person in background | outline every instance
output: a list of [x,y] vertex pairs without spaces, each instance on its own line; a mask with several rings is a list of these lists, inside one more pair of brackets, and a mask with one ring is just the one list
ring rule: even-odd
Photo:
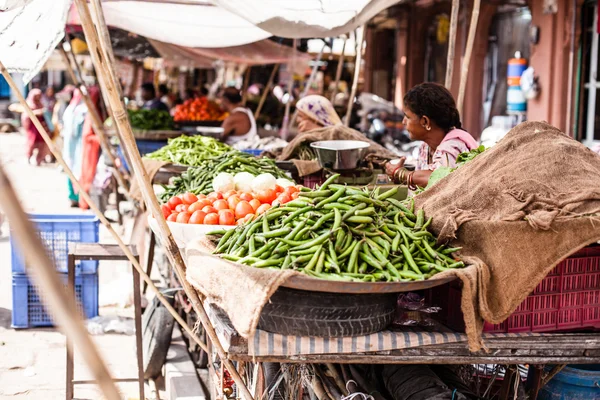
[[151,110],[156,110],[169,111],[168,106],[160,100],[157,96],[156,91],[152,83],[146,82],[141,87],[142,94],[141,92],[142,99],[144,102],[142,109]]
[[[91,113],[87,112],[85,116],[84,123],[82,129],[82,150],[81,173],[79,180],[84,190],[89,194],[96,174],[97,166],[100,155],[100,142],[93,129]],[[102,113],[99,106],[100,90],[96,85],[89,88],[89,95],[99,115]],[[89,209],[89,206],[81,196],[78,196],[79,207],[84,210]]]
[[174,102],[172,101],[168,87],[164,84],[160,84],[158,88],[158,96],[161,102],[163,103],[170,109],[174,106]]
[[[76,178],[79,179],[81,174],[82,152],[83,143],[82,136],[85,119],[87,112],[87,108],[85,104],[81,93],[78,89],[74,89],[73,98],[63,114],[63,127],[62,131],[63,141],[63,156],[68,166],[73,172]],[[75,191],[73,186],[71,180],[67,177],[69,198],[72,207],[78,207],[78,196]]]
[[56,92],[54,87],[52,86],[47,86],[44,91],[43,95],[42,96],[42,103],[46,109],[52,112],[56,103]]
[[299,100],[296,105],[297,115],[296,120],[298,127],[298,132],[302,133],[317,129],[341,124],[342,122],[330,101],[324,97],[319,95],[309,95]]
[[424,83],[416,86],[407,92],[403,99],[405,116],[403,123],[409,133],[411,140],[423,141],[419,153],[416,170],[412,172],[403,167],[405,159],[392,160],[385,165],[386,172],[395,183],[408,185],[410,190],[414,190],[418,187],[426,187],[432,172],[439,167],[456,167],[456,157],[461,153],[469,151],[478,147],[477,143],[471,135],[462,129],[460,118],[454,99],[451,94],[444,86],[434,83]]
[[[29,162],[39,167],[49,153],[49,149],[42,136],[27,113],[23,112],[21,116],[21,123],[26,135],[26,155]],[[52,134],[44,117],[45,109],[42,103],[42,91],[39,89],[32,89],[29,93],[26,100],[29,106],[38,118],[41,124],[50,135]]]
[[57,93],[56,98],[56,103],[52,111],[52,122],[54,126],[55,130],[59,135],[63,125],[63,115],[71,100],[72,99],[75,88],[73,85],[66,85],[61,91]]
[[221,140],[227,144],[232,145],[242,140],[250,139],[258,136],[256,122],[253,113],[247,108],[242,105],[242,97],[239,90],[234,87],[229,87],[224,89],[220,97],[220,104],[222,109],[230,114],[223,122],[222,126],[224,130]]

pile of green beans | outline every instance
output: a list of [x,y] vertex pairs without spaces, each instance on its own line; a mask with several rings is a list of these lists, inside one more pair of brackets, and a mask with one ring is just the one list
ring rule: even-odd
[[197,135],[195,136],[182,136],[175,138],[169,140],[167,145],[154,152],[145,155],[146,158],[169,162],[176,164],[188,166],[199,166],[203,161],[217,157],[227,152],[232,151],[231,147],[213,138]]
[[165,191],[160,196],[161,201],[166,201],[170,198],[179,194],[189,192],[196,194],[208,194],[213,191],[212,183],[215,176],[222,172],[234,174],[240,172],[248,172],[255,176],[264,173],[269,173],[278,178],[287,178],[285,171],[278,168],[273,160],[266,158],[258,158],[246,153],[233,150],[217,157],[200,162],[197,167],[190,168],[179,176],[173,178],[170,185],[164,186]]
[[436,238],[428,230],[432,218],[426,220],[423,210],[415,212],[412,200],[401,202],[392,198],[396,192],[397,188],[382,193],[333,184],[339,175],[334,175],[315,191],[302,191],[298,199],[279,207],[272,208],[253,221],[233,230],[213,232],[219,239],[214,253],[228,260],[259,268],[294,269],[316,278],[358,282],[402,282],[428,279],[435,274],[449,269],[464,267],[464,263],[453,256],[459,249],[436,244]]

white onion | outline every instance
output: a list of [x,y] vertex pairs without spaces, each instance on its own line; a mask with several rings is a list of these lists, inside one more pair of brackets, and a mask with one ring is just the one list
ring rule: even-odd
[[276,178],[272,175],[268,173],[263,173],[254,178],[252,182],[252,188],[254,192],[258,192],[270,189],[275,189],[276,185],[277,185]]
[[214,191],[223,193],[231,190],[235,190],[234,178],[231,174],[224,172],[220,172],[213,180],[213,187]]
[[239,191],[248,192],[252,193],[252,183],[255,177],[251,173],[245,172],[241,172],[234,175],[235,190]]
[[292,186],[295,186],[295,183],[290,180],[283,178],[278,178],[280,179],[276,179],[276,181],[277,185],[282,187],[284,188]]

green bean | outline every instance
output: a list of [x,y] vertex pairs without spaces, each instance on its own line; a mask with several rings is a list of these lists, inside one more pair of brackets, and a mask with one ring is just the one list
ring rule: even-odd
[[272,266],[277,266],[281,264],[281,261],[278,259],[273,259],[269,260],[262,260],[259,262],[257,262],[252,265],[253,267],[260,268]]
[[440,258],[440,254],[433,249],[427,241],[423,241],[422,243],[427,253],[429,254],[431,258],[436,259]]
[[356,241],[358,242],[353,242],[343,253],[338,256],[338,260],[342,260],[351,255],[351,254],[360,242],[361,243],[363,242],[361,241]]
[[335,174],[331,176],[325,181],[323,183],[319,188],[320,191],[322,191],[328,188],[328,186],[334,182],[334,181],[340,177],[340,174]]
[[319,219],[312,228],[312,230],[316,230],[322,226],[327,220],[332,219],[334,218],[335,214],[333,211],[329,213],[324,215],[320,218]]
[[290,266],[292,261],[291,257],[292,256],[288,253],[285,258],[283,263],[281,269],[288,269]]
[[292,239],[295,241],[301,241],[308,232],[310,232],[311,228],[312,227],[305,227]]
[[339,188],[334,194],[327,198],[321,201],[314,207],[319,208],[320,208],[329,203],[331,203],[335,202],[345,193],[345,189],[344,189]]
[[351,209],[345,212],[342,218],[343,222],[344,221],[350,217],[353,216],[356,211],[366,208],[368,206],[364,203],[359,203],[351,208]]
[[420,274],[420,271],[413,258],[409,250],[405,245],[401,245],[400,247],[403,254],[410,268],[417,273]]
[[384,233],[386,233],[389,237],[394,238],[400,235],[395,231],[394,231],[387,225],[383,225],[381,229]]
[[249,244],[249,253],[254,253],[256,250],[255,246],[255,242],[254,237],[255,237],[254,235],[250,237],[248,242]]
[[423,225],[421,229],[423,230],[427,230],[427,229],[431,224],[433,220],[433,219],[431,216]]
[[375,208],[371,206],[364,209],[355,211],[355,216],[371,216],[375,214],[376,212]]
[[300,256],[291,262],[293,267],[297,267],[310,261],[314,256],[314,255],[317,252],[309,254]]
[[292,229],[286,227],[274,230],[261,234],[257,235],[263,237],[267,239],[283,236],[291,233]]
[[343,229],[338,229],[336,235],[335,246],[335,250],[339,252],[341,252],[343,247],[346,236]]
[[350,272],[355,272],[357,269],[357,258],[361,248],[364,241],[360,241],[356,243],[355,242],[353,249],[352,249],[349,261],[347,265],[347,271]]
[[331,241],[330,240],[328,245],[329,251],[329,255],[331,258],[335,263],[337,266],[337,255],[335,249],[334,243]]
[[315,272],[320,273],[323,271],[324,265],[325,255],[326,255],[325,251],[321,250],[320,253],[315,269]]
[[416,246],[419,251],[425,258],[428,262],[432,263],[434,262],[434,258],[418,243],[420,242],[415,242]]
[[227,254],[223,254],[219,256],[222,258],[231,261],[236,262],[240,260],[240,257],[239,257],[232,255]]
[[450,255],[456,252],[461,250],[463,248],[461,247],[457,247],[455,248],[449,248],[442,251],[440,252],[445,255]]
[[393,240],[391,249],[394,253],[398,251],[400,243],[400,240],[402,236],[399,234],[395,236]]
[[344,204],[337,202],[332,203],[324,204],[323,209],[328,210],[332,210],[337,209],[347,211],[351,209],[352,207],[346,204]]
[[316,238],[304,243],[304,244],[300,245],[296,247],[296,250],[300,250],[311,247],[315,245],[321,244],[325,242],[329,237],[331,232],[327,232]]
[[399,273],[401,277],[413,280],[424,280],[426,276],[421,273],[416,273],[409,271],[399,271]]
[[307,206],[299,209],[293,212],[285,218],[282,220],[283,224],[287,224],[291,221],[293,220],[300,215],[312,209],[312,207],[311,206]]
[[232,237],[235,232],[235,229],[231,229],[227,231],[226,230],[220,241],[218,246],[217,247],[214,252],[216,253],[220,253],[224,248],[227,244],[228,240]]
[[419,209],[416,216],[416,221],[414,227],[415,230],[419,230],[422,228],[424,221],[424,213],[423,209]]
[[448,266],[449,269],[457,268],[461,268],[465,266],[464,262],[460,261],[462,262],[456,262],[449,265]]
[[346,218],[346,221],[352,223],[360,223],[358,224],[365,223],[371,223],[373,222],[373,218],[372,217],[364,216],[353,216]]
[[338,208],[334,209],[334,222],[332,227],[332,231],[335,231],[340,228],[342,221],[342,215]]
[[398,187],[392,187],[394,188],[390,189],[376,197],[378,201],[379,200],[382,201],[386,199],[395,195],[398,191]]
[[313,198],[324,197],[330,196],[333,192],[330,190],[318,190],[320,191],[306,192],[300,192],[299,195],[301,197]]
[[387,259],[386,258],[380,250],[375,246],[373,246],[370,242],[369,244],[370,248],[373,255],[379,262],[384,264],[387,263]]
[[[382,265],[375,260],[375,258],[370,255],[365,253],[364,250],[363,251],[359,253],[359,257],[369,265],[379,270],[383,270],[383,269]],[[363,247],[363,249],[367,248]]]
[[306,224],[306,220],[302,220],[299,224],[294,227],[294,228],[289,234],[285,236],[285,239],[292,240],[297,236],[304,227]]
[[312,270],[316,266],[322,252],[322,247],[320,247],[313,255],[309,262],[305,267],[304,269],[307,270]]
[[367,263],[363,261],[360,264],[358,271],[358,272],[363,274],[367,271],[368,267]]

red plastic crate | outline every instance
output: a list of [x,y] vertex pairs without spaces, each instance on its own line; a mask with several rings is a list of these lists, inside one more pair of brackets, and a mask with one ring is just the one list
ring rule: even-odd
[[[544,332],[590,328],[600,328],[600,246],[596,245],[582,249],[556,266],[506,320],[499,324],[484,323],[484,332],[495,333]],[[431,301],[435,304],[446,304],[441,314],[441,320],[451,328],[458,331],[464,331],[464,322],[462,313],[460,309],[461,293],[460,283],[456,280],[444,289],[433,288]]]

